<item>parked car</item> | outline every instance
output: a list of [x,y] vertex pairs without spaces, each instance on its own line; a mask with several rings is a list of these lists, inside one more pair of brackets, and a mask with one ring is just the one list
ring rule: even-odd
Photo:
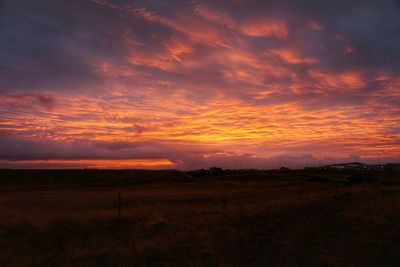
[[346,180],[351,183],[360,183],[364,182],[371,183],[377,181],[378,178],[376,174],[370,173],[354,173],[356,174],[352,174],[346,177]]

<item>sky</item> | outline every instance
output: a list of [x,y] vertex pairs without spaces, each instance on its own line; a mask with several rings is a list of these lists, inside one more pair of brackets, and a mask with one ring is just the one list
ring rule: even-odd
[[350,161],[360,161],[372,163],[400,161],[400,2],[393,0],[281,1],[229,0],[198,1],[158,0],[0,0],[0,168],[111,168],[194,169],[218,166],[225,168],[276,168],[282,166],[297,168]]

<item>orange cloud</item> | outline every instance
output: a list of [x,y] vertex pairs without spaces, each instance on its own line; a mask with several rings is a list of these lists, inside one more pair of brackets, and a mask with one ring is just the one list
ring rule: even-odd
[[277,56],[287,63],[292,64],[313,64],[318,62],[319,61],[313,58],[303,57],[299,56],[297,52],[295,50],[291,49],[275,49],[268,52],[268,53],[272,55],[276,55]]
[[126,66],[118,66],[109,62],[105,61],[99,61],[101,62],[95,61],[91,61],[93,62],[89,62],[89,63],[92,67],[94,71],[100,75],[107,77],[133,77],[138,74],[131,69]]
[[161,17],[156,14],[156,13],[149,11],[144,8],[140,7],[139,7],[131,10],[132,14],[136,16],[137,17],[144,19],[147,21],[152,22],[159,22],[161,18]]
[[169,71],[173,69],[174,65],[174,59],[172,58],[167,57],[163,55],[154,55],[156,56],[150,55],[148,56],[144,54],[138,53],[132,53],[128,58],[129,63],[133,64],[134,65],[139,65],[146,66],[167,71]]
[[347,54],[351,54],[355,53],[355,51],[351,46],[347,45],[345,47],[344,45],[344,49],[343,47],[345,53]]
[[314,79],[321,85],[323,89],[328,90],[340,90],[345,91],[351,89],[357,89],[365,86],[366,83],[364,81],[361,74],[359,72],[355,72],[351,71],[337,74],[332,74],[314,70],[310,70],[308,73],[310,77]]
[[31,168],[39,167],[54,168],[84,168],[103,169],[107,169],[111,168],[116,169],[138,169],[142,168],[151,169],[158,169],[173,168],[175,164],[169,160],[165,159],[145,159],[123,160],[119,159],[117,160],[28,160],[16,161],[0,160],[0,165],[13,167],[28,166]]
[[164,43],[168,54],[168,56],[172,58],[178,62],[182,63],[182,59],[185,55],[193,53],[194,51],[193,47],[187,43],[182,41],[180,41],[174,38],[172,38]]
[[252,21],[250,22],[244,23],[240,28],[241,32],[246,35],[254,37],[273,37],[278,39],[282,39],[287,37],[289,35],[289,31],[287,26],[285,22],[281,21]]
[[[62,46],[59,40],[49,40],[52,46],[74,60],[55,57],[53,52],[38,60],[21,58],[15,54],[22,66],[10,64],[13,60],[5,61],[7,76],[0,85],[9,95],[0,95],[0,155],[8,155],[3,148],[10,143],[7,138],[16,137],[22,140],[16,150],[26,147],[26,142],[34,140],[46,140],[32,147],[39,150],[58,142],[63,144],[58,151],[64,152],[70,143],[83,142],[107,144],[103,147],[93,149],[100,155],[122,159],[120,164],[114,160],[94,160],[89,157],[76,158],[73,162],[68,155],[48,164],[78,164],[97,167],[167,166],[192,157],[207,158],[249,155],[253,158],[268,157],[283,153],[311,153],[318,156],[351,154],[371,155],[379,151],[395,156],[400,154],[398,112],[400,79],[394,70],[382,68],[383,58],[375,59],[379,52],[362,56],[368,45],[356,53],[350,45],[358,43],[349,32],[334,27],[326,20],[317,21],[301,18],[289,13],[274,19],[266,9],[264,19],[259,18],[260,11],[250,15],[247,9],[237,10],[239,16],[233,17],[232,8],[246,5],[247,1],[221,9],[196,1],[181,5],[170,3],[168,7],[154,3],[124,3],[112,0],[92,0],[93,14],[98,13],[98,17],[79,18],[86,23],[76,34],[77,38]],[[19,69],[35,74],[24,82],[24,75],[18,75]],[[288,20],[305,22],[289,29]],[[45,53],[42,39],[34,48]],[[37,62],[38,69],[30,72],[31,62]],[[20,48],[6,51],[13,53],[27,48],[22,44]],[[363,64],[370,61],[379,62],[377,66]],[[18,90],[31,90],[36,93],[18,93]],[[60,32],[75,31],[67,27]],[[142,144],[141,150],[134,144]]]
[[206,20],[225,26],[233,30],[236,26],[236,22],[228,15],[220,11],[215,10],[210,8],[203,4],[197,4],[195,8],[195,13],[200,16]]
[[[296,103],[261,105],[252,105],[222,93],[201,106],[189,98],[184,91],[168,96],[168,102],[162,95],[145,92],[139,96],[141,100],[132,106],[132,102],[122,99],[97,101],[83,98],[62,99],[63,106],[36,117],[33,107],[25,109],[23,113],[13,113],[9,105],[14,105],[10,99],[6,105],[2,104],[0,110],[7,120],[0,124],[1,128],[29,138],[45,138],[49,140],[77,140],[86,139],[94,141],[121,142],[157,142],[183,149],[188,144],[195,146],[199,149],[218,149],[224,151],[235,151],[239,153],[250,153],[262,156],[268,156],[286,151],[294,151],[301,146],[308,146],[317,157],[325,154],[340,155],[356,149],[365,156],[379,149],[393,155],[400,152],[396,144],[391,144],[393,137],[381,135],[385,128],[398,126],[398,120],[382,114],[374,119],[360,116],[376,109],[373,105],[360,108],[349,107],[338,109],[321,108],[317,109],[305,110]],[[95,167],[116,167],[168,165],[166,161],[153,160],[143,161],[133,160],[129,162],[122,161],[120,166],[116,161],[99,161],[85,164]],[[334,144],[338,152],[329,147],[329,153],[321,146],[313,146],[312,143],[323,142],[326,146]],[[348,81],[344,78],[346,82],[353,83],[353,77]],[[375,146],[364,146],[376,142]],[[265,92],[264,98],[270,94]]]
[[219,29],[210,24],[200,23],[193,18],[193,17],[180,14],[173,18],[165,18],[162,20],[162,24],[169,27],[182,34],[189,38],[192,42],[206,44],[210,46],[220,46],[225,47],[229,46],[230,40],[224,36],[224,33]]
[[317,31],[322,31],[324,28],[321,24],[315,21],[311,20],[308,23],[309,26],[312,30]]

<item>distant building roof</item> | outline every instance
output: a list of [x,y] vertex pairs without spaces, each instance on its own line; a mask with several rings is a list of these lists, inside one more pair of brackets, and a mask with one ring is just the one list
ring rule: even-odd
[[343,167],[341,166],[345,167],[348,166],[346,167],[355,166],[366,166],[366,164],[359,162],[348,162],[350,163],[345,163],[333,164],[322,166],[325,167]]

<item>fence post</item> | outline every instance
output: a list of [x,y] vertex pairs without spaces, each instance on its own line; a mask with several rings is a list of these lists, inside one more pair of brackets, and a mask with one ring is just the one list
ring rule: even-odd
[[121,206],[122,202],[121,204],[122,201],[121,196],[121,192],[118,192],[118,219],[120,222],[121,218]]

